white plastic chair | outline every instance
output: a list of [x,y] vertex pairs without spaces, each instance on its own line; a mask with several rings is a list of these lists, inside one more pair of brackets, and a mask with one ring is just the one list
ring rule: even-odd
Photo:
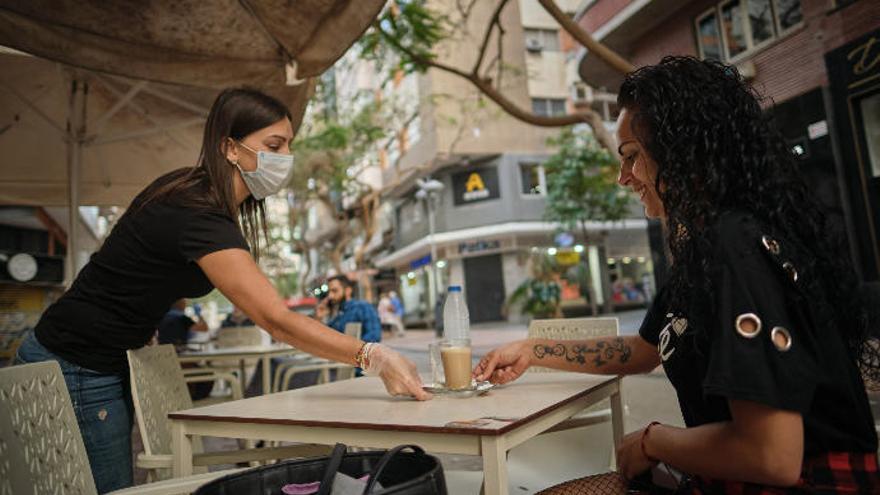
[[[87,495],[97,495],[85,448],[60,367],[55,360],[8,367],[0,369],[0,494],[72,493]],[[203,474],[143,485],[111,492],[115,495],[141,494],[168,495],[190,493],[202,485],[217,478],[240,471],[236,469]]]
[[[151,478],[167,479],[171,476],[172,456],[172,436],[170,423],[167,417],[170,412],[188,409],[193,407],[174,348],[170,345],[145,347],[127,352],[130,369],[132,396],[139,428],[145,452],[137,455],[136,466],[150,471]],[[329,447],[308,444],[258,449],[243,449],[230,451],[203,453],[200,439],[194,439],[193,451],[197,453],[192,460],[195,466],[203,467],[210,465],[323,455],[331,451]]]
[[[333,362],[305,353],[301,353],[290,357],[278,364],[274,373],[273,392],[283,391],[288,389],[291,381],[295,375],[308,372],[320,371],[316,384],[326,383],[330,381],[330,370],[336,370],[335,380],[352,379],[355,375],[355,368],[349,365]],[[357,321],[345,324],[344,333],[357,339],[361,339],[362,324]]]
[[[528,494],[563,481],[607,471],[614,460],[614,451],[610,422],[612,417],[609,400],[605,399],[557,426],[511,450],[508,455],[509,485],[516,488],[519,494],[524,487]],[[615,337],[619,335],[619,325],[617,317],[556,319],[534,320],[529,324],[528,337],[558,340],[579,340],[601,337]],[[557,371],[542,367],[531,367],[527,373],[544,373]],[[603,427],[603,423],[610,423]]]

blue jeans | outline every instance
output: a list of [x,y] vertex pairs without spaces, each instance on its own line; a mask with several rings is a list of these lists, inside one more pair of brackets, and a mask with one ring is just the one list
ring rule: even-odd
[[53,360],[59,363],[68,389],[83,440],[98,493],[103,493],[133,485],[131,442],[133,411],[128,374],[102,373],[81,367],[59,357],[40,344],[33,332],[29,332],[18,351],[14,364],[21,364]]

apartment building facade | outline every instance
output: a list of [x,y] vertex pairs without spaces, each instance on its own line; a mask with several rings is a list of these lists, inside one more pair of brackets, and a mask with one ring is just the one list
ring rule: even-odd
[[[540,253],[571,261],[589,261],[599,304],[604,301],[599,266],[611,262],[617,276],[639,281],[652,271],[645,219],[635,206],[630,219],[615,224],[590,222],[587,237],[560,231],[560,226],[544,220],[546,177],[542,164],[552,153],[546,141],[560,130],[530,126],[509,116],[461,78],[432,69],[415,81],[419,104],[417,139],[408,131],[405,148],[383,166],[383,183],[391,186],[393,236],[390,245],[374,259],[378,269],[393,276],[405,305],[407,321],[432,321],[436,300],[434,289],[442,291],[450,284],[463,285],[473,323],[524,319],[523,314],[505,304],[512,292],[530,276],[533,254]],[[502,92],[520,107],[541,115],[558,115],[574,111],[576,104],[589,103],[592,95],[578,82],[576,46],[535,0],[511,1],[501,14],[505,32],[503,47],[505,63],[520,69],[503,73]],[[476,2],[467,34],[443,45],[440,59],[465,68],[472,67],[481,38],[495,5],[490,2]],[[443,184],[433,209],[434,234],[430,233],[430,204],[417,196],[417,179],[429,177]],[[562,9],[574,14],[580,1],[558,2]],[[563,298],[575,302],[581,295],[564,286]],[[490,60],[496,55],[491,47],[485,58]],[[440,9],[449,2],[435,2]]]
[[[880,8],[875,0],[694,0],[588,0],[580,6],[575,18],[582,27],[637,66],[656,63],[665,55],[678,54],[717,59],[734,65],[768,99],[766,105],[799,161],[800,170],[816,197],[848,238],[851,256],[863,281],[876,281],[880,276]],[[617,87],[622,79],[591,54],[580,51],[577,71],[586,82],[596,87]]]

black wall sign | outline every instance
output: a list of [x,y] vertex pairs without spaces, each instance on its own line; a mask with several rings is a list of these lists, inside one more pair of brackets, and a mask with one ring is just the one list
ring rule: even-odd
[[457,173],[452,176],[454,200],[454,205],[461,205],[475,203],[492,199],[496,199],[500,197],[498,173],[496,167],[485,167],[477,169]]

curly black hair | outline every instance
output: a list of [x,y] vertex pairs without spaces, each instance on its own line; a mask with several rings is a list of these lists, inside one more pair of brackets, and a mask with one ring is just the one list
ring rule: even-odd
[[643,67],[627,76],[619,91],[618,106],[632,112],[633,132],[657,164],[656,189],[664,206],[669,253],[672,259],[668,284],[672,306],[680,308],[694,308],[694,294],[703,294],[702,308],[710,309],[713,290],[709,277],[715,236],[712,228],[722,213],[729,211],[745,211],[785,239],[795,242],[807,256],[806,272],[812,273],[829,301],[833,319],[863,371],[873,379],[879,376],[877,346],[867,345],[868,325],[864,306],[858,307],[858,281],[848,257],[842,235],[838,235],[808,191],[797,168],[794,157],[773,122],[770,112],[763,111],[761,104],[764,100],[741,76],[735,67],[685,56],[669,56],[656,65]]

